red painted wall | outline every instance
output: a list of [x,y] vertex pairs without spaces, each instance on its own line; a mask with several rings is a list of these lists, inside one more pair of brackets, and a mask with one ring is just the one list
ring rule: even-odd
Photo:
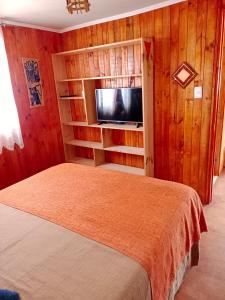
[[[32,29],[10,26],[8,26],[3,29],[10,68],[14,94],[19,116],[25,147],[21,150],[16,147],[15,151],[9,151],[5,149],[0,156],[0,189],[21,180],[49,167],[60,163],[64,161],[64,156],[56,94],[55,89],[53,72],[51,60],[51,54],[60,50],[60,34]],[[35,58],[39,59],[41,75],[43,83],[44,105],[43,107],[30,108],[25,78],[22,63],[22,57]]]

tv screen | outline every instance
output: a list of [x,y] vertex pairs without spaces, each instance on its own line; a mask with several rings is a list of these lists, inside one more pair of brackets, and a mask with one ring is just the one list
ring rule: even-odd
[[96,89],[96,96],[97,116],[97,120],[101,122],[103,121],[114,122],[124,122],[141,123],[143,122],[142,109],[142,88],[116,88],[114,89]]

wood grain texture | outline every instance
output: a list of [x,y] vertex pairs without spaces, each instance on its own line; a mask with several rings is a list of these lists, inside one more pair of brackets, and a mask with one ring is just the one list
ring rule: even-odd
[[143,138],[143,132],[136,132],[121,130],[112,130],[112,141],[114,145],[122,145],[134,147],[139,147],[143,148],[144,147]]
[[78,99],[70,101],[71,110],[72,118],[73,121],[85,122],[87,121],[86,114],[85,110],[84,101],[83,99]]
[[[49,167],[55,165],[64,161],[64,156],[57,103],[51,60],[51,53],[58,51],[60,44],[60,36],[57,34],[38,30],[9,26],[3,28],[10,69],[14,94],[19,116],[25,147],[21,150],[16,147],[15,151],[4,150],[2,155],[0,155],[0,188],[3,188]],[[41,76],[43,81],[44,106],[30,109],[26,85],[22,63],[22,57],[35,58],[39,59]]]
[[75,139],[90,141],[97,142],[101,142],[101,130],[99,128],[85,127],[75,126],[74,129],[74,135]]
[[[62,50],[68,50],[142,37],[153,37],[155,41],[155,83],[154,87],[155,109],[155,177],[186,183],[197,189],[204,203],[208,203],[211,199],[205,187],[210,184],[207,169],[207,165],[210,155],[210,132],[212,125],[212,115],[214,100],[215,62],[217,57],[216,48],[216,38],[218,30],[218,21],[220,0],[189,0],[189,1],[140,15],[80,29],[62,34],[62,40],[58,34],[38,30],[6,26],[4,30],[15,96],[25,143],[25,148],[21,150],[17,149],[13,152],[4,151],[0,158],[0,189],[50,166],[63,161],[63,151],[50,54]],[[101,51],[98,59],[95,53],[80,54],[76,62],[76,69],[71,69],[74,58],[68,56],[68,76],[82,75],[86,77],[90,74],[103,76],[113,74],[117,75],[120,71],[139,73],[140,67],[140,50],[136,47],[125,49]],[[44,86],[45,107],[29,110],[29,103],[21,61],[21,57],[35,57],[39,59]],[[189,62],[197,71],[198,75],[193,83],[184,90],[171,80],[171,75],[183,60]],[[130,82],[126,77],[114,80],[101,80],[98,87],[123,86],[140,86],[140,78],[136,78]],[[73,100],[72,108],[74,120],[85,121],[85,110],[82,100]],[[193,86],[203,85],[203,101],[193,101]],[[129,134],[125,143],[129,144],[132,139]],[[137,134],[133,133],[133,142],[137,140]],[[119,133],[117,142],[121,143],[121,137]],[[109,153],[108,160],[115,160]],[[58,48],[62,42],[62,49]],[[72,83],[70,89],[73,93]]]
[[74,150],[72,151],[75,151],[74,156],[77,157],[81,157],[85,158],[92,159],[94,158],[93,151],[93,149],[81,147],[70,147]]
[[[155,41],[155,58],[154,62],[155,76],[154,92],[155,144],[155,175],[159,178],[185,183],[195,188],[200,195],[203,202],[208,203],[211,199],[206,187],[209,183],[207,177],[207,164],[210,153],[210,146],[211,114],[213,109],[214,93],[213,89],[215,60],[217,56],[215,43],[218,29],[217,17],[218,19],[220,0],[191,0],[136,16],[97,25],[69,32],[62,34],[63,50],[68,50],[92,46],[134,38],[145,37],[153,37]],[[139,64],[130,64],[134,56],[138,62],[138,49],[122,49],[122,62],[118,59],[121,55],[115,51],[102,51],[102,59],[110,57],[110,65],[101,63],[99,67],[94,63],[93,75],[100,69],[100,73],[108,74],[111,69],[113,73],[115,64],[125,70],[137,72]],[[194,82],[184,90],[171,80],[171,75],[183,61],[187,61],[199,72]],[[203,100],[194,102],[193,86],[203,85]],[[127,78],[120,80],[119,85],[128,86]],[[106,86],[113,83],[106,81]],[[95,61],[94,56],[91,60]]]
[[105,161],[108,163],[113,163],[123,165],[132,166],[130,167],[144,168],[144,159],[142,156],[126,154],[122,153],[117,153],[105,151]]

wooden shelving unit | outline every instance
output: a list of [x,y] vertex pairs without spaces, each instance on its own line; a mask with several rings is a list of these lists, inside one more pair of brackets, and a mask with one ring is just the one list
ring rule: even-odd
[[77,96],[73,97],[72,96],[70,97],[61,97],[58,99],[63,100],[77,100],[75,99],[79,100],[77,99],[81,100],[84,100],[84,97],[80,96],[81,97],[75,97]]
[[[53,54],[53,64],[60,116],[61,120],[66,162],[70,162],[141,175],[154,176],[153,119],[153,43],[151,39],[137,39],[121,42],[80,49]],[[96,114],[95,91],[96,88],[115,87],[130,87],[142,87],[143,126],[138,128],[133,124],[97,124]],[[94,73],[99,68],[98,74]],[[118,58],[118,62],[114,61]]]
[[68,141],[65,141],[65,144],[70,145],[82,147],[88,148],[99,149],[103,149],[103,144],[98,142],[87,141],[83,140],[72,140]]
[[68,161],[68,162],[80,164],[85,165],[91,166],[95,166],[95,163],[93,159],[89,159],[80,157],[76,157],[76,159]]
[[110,146],[103,149],[106,151],[116,152],[123,153],[137,155],[144,156],[144,148],[136,147],[124,146],[120,146],[116,145],[118,146]]
[[69,141],[65,141],[65,144],[70,145],[88,148],[99,149],[106,151],[123,153],[137,155],[144,156],[144,148],[137,147],[123,146],[118,145],[110,146],[103,147],[103,144],[98,142],[87,141],[83,140],[73,140]]
[[76,55],[84,53],[100,51],[105,49],[106,50],[130,46],[139,45],[145,41],[149,41],[149,39],[145,39],[140,38],[136,39],[119,42],[115,42],[115,43],[101,45],[90,47],[72,50],[69,51],[59,52],[53,55],[58,56],[63,56],[63,57],[72,55]]
[[142,77],[142,74],[131,74],[127,75],[122,75],[106,76],[91,77],[87,78],[70,78],[64,79],[57,81],[60,83],[61,81],[61,83],[65,82],[82,81],[95,80],[108,79],[112,79],[127,78],[138,77]]
[[106,163],[104,164],[103,164],[97,167],[100,167],[104,169],[113,170],[117,171],[122,172],[138,175],[140,175],[144,176],[145,174],[145,173],[144,169],[133,167],[116,164],[110,163]]
[[118,130],[136,131],[143,132],[143,127],[136,127],[136,125],[132,124],[109,124],[111,123],[105,124],[100,124],[102,125],[96,124],[92,124],[88,125],[88,123],[87,122],[83,122],[71,121],[69,122],[64,122],[63,125],[72,126],[76,126],[85,127],[89,126],[94,128],[102,128]]

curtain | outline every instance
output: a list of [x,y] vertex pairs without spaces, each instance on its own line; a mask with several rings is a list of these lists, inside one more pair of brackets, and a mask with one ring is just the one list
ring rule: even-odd
[[10,75],[8,63],[7,56],[5,48],[3,33],[1,26],[0,27],[0,155],[3,147],[4,147],[10,150],[13,150],[16,143],[20,148],[24,147],[20,126],[17,110],[15,102],[14,97]]

